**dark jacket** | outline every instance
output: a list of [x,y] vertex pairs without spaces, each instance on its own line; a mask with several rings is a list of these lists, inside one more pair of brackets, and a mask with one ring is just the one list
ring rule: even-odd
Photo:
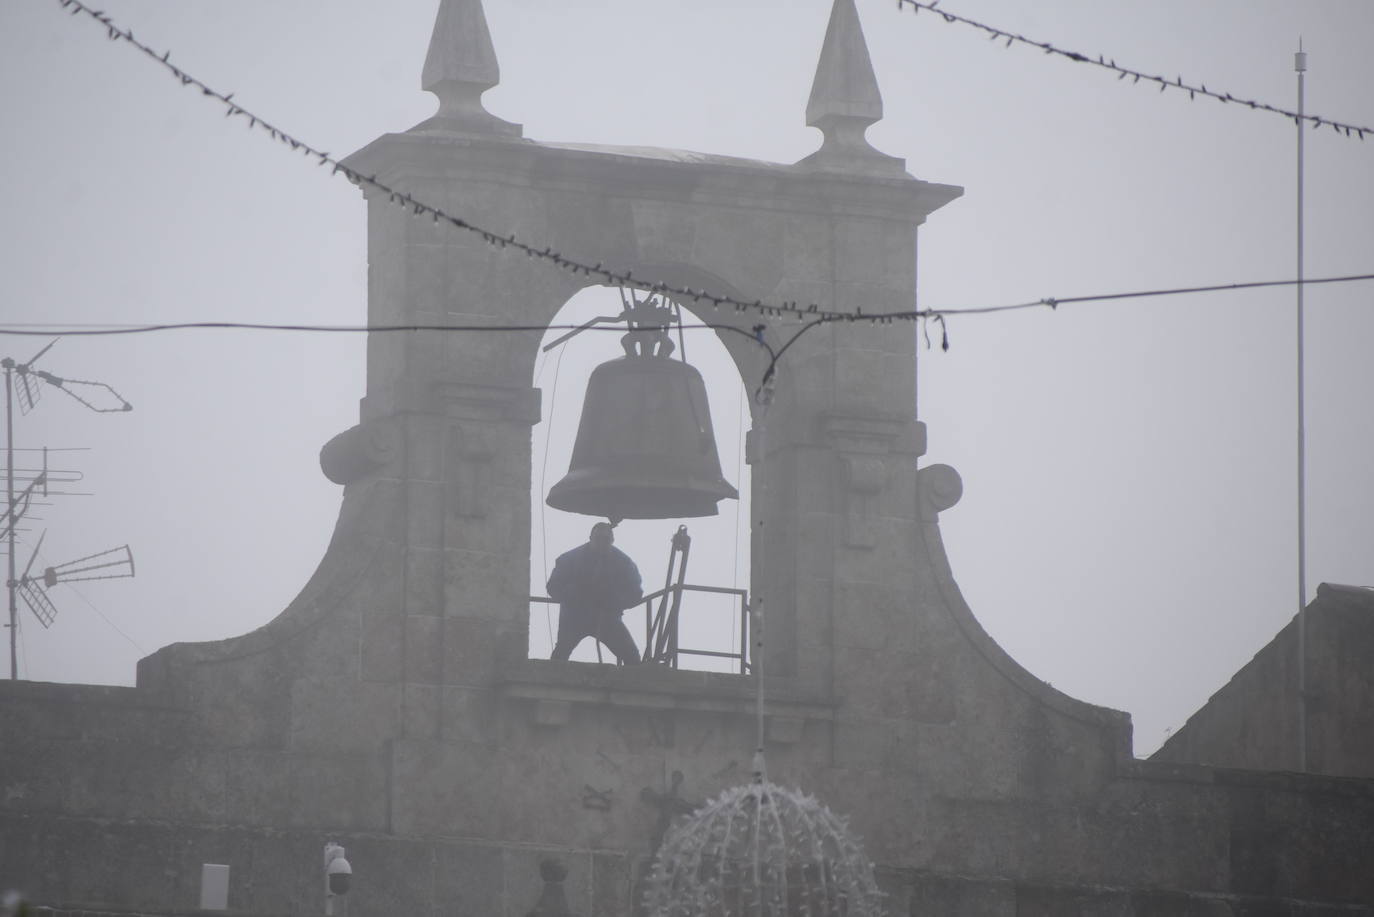
[[561,618],[573,618],[590,626],[607,619],[616,620],[624,610],[636,605],[642,596],[641,577],[633,561],[613,545],[603,552],[597,552],[589,542],[558,556],[547,586],[548,595],[561,604]]

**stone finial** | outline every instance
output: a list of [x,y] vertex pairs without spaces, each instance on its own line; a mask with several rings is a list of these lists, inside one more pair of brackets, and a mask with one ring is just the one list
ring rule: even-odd
[[832,9],[806,112],[806,123],[821,130],[824,136],[822,148],[801,162],[813,168],[834,171],[889,174],[904,171],[904,162],[875,150],[864,137],[867,128],[883,117],[882,100],[854,0],[835,0]]
[[480,99],[482,94],[499,83],[499,67],[481,0],[441,0],[422,73],[422,88],[439,98],[439,110],[435,116],[417,126],[416,130],[441,130],[480,134],[521,135],[521,127],[496,117],[485,110]]

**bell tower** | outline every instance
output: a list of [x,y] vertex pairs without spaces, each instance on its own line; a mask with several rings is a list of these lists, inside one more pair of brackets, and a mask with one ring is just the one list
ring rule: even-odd
[[[618,850],[616,862],[641,865],[660,815],[636,799],[670,800],[680,782],[698,796],[742,779],[757,738],[753,677],[649,665],[620,667],[529,659],[532,430],[546,410],[532,381],[541,335],[510,326],[545,327],[567,301],[599,278],[566,268],[569,260],[708,294],[677,303],[711,324],[751,394],[770,367],[757,333],[777,349],[804,325],[800,318],[717,305],[712,297],[766,305],[793,302],[841,312],[910,311],[915,301],[917,232],[928,215],[961,195],[961,188],[919,180],[864,137],[884,110],[853,0],[834,0],[809,100],[798,86],[798,116],[821,132],[817,151],[792,164],[682,151],[536,140],[484,108],[481,95],[499,82],[499,68],[480,0],[441,0],[421,82],[439,101],[437,113],[406,131],[383,135],[346,159],[361,180],[368,211],[369,324],[467,329],[372,333],[359,423],[323,446],[322,471],[345,489],[342,510],[327,554],[295,602],[260,630],[227,641],[167,647],[140,663],[139,686],[196,709],[198,728],[217,743],[282,752],[313,778],[292,784],[299,822],[412,837],[466,837],[515,849]],[[779,776],[828,794],[841,810],[861,813],[855,783],[836,783],[847,767],[889,767],[904,775],[917,723],[946,724],[963,695],[951,673],[951,649],[978,627],[965,610],[952,617],[934,515],[959,498],[959,477],[945,466],[919,467],[926,436],[914,413],[916,334],[913,325],[835,321],[812,328],[777,360],[766,405],[754,402],[746,452],[750,478],[751,596],[763,603],[769,759]],[[496,235],[558,254],[562,266],[398,204],[406,195]],[[623,899],[593,907],[621,914]]]
[[[805,114],[822,133],[821,148],[795,165],[682,152],[534,141],[483,108],[480,96],[500,75],[479,0],[442,0],[424,69],[423,86],[440,98],[437,114],[406,132],[383,136],[352,156],[347,165],[468,221],[581,262],[747,301],[816,303],[830,309],[909,310],[914,302],[916,231],[928,214],[958,196],[960,189],[911,178],[901,160],[871,148],[863,132],[883,115],[881,99],[852,0],[835,2]],[[537,342],[535,334],[420,333],[374,337],[368,352],[368,385],[357,443],[388,442],[387,465],[347,483],[352,490],[386,477],[406,516],[404,638],[432,649],[439,628],[446,679],[510,666],[506,653],[520,655],[527,612],[524,578],[529,546],[530,426],[541,416],[537,393],[529,384]],[[766,437],[751,435],[754,557],[767,557],[753,586],[769,607],[771,668],[828,691],[837,605],[867,606],[868,583],[889,581],[897,558],[911,554],[916,521],[914,477],[924,435],[913,414],[915,336],[911,328],[854,324],[818,327],[791,349],[779,365]],[[370,322],[374,324],[540,325],[591,279],[409,212],[364,186],[369,206]],[[682,304],[707,321],[766,326],[779,345],[799,324],[689,301]],[[750,390],[760,382],[768,361],[746,335],[720,334]]]

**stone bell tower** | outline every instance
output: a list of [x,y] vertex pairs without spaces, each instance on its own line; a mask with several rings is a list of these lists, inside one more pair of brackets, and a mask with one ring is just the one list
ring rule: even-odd
[[[353,916],[410,913],[518,917],[530,913],[629,917],[642,899],[641,877],[673,817],[747,778],[757,737],[753,677],[650,666],[616,667],[527,659],[532,427],[542,414],[532,379],[538,334],[414,332],[371,335],[360,422],[323,447],[322,469],[346,490],[332,543],[297,599],[261,629],[223,642],[169,645],[139,662],[137,688],[0,685],[4,731],[25,741],[0,743],[0,864],[29,878],[33,900],[172,914],[191,906],[201,863],[231,867],[230,908],[243,913],[320,913],[319,845],[342,842],[354,869]],[[1311,914],[1368,913],[1344,905],[1373,899],[1374,791],[1366,783],[1135,761],[1128,716],[1066,697],[1024,670],[986,635],[958,592],[941,541],[937,515],[957,503],[962,485],[953,468],[921,464],[926,434],[914,414],[916,334],[912,326],[833,321],[810,330],[779,362],[771,407],[754,406],[750,446],[754,596],[764,599],[767,703],[762,729],[772,781],[815,793],[848,818],[887,893],[891,915],[1254,914],[1279,901]],[[908,311],[915,301],[917,228],[961,189],[919,180],[864,138],[883,106],[853,0],[834,0],[805,117],[822,135],[817,151],[790,165],[674,150],[536,141],[483,108],[481,96],[500,76],[480,0],[441,0],[421,82],[440,99],[437,114],[406,131],[382,136],[347,159],[355,172],[494,233],[647,279],[745,301],[814,303],[831,310]],[[432,219],[361,181],[368,207],[369,321],[377,325],[543,326],[591,279]],[[800,326],[790,319],[712,308],[709,299],[682,303],[707,320],[782,338]],[[720,337],[750,389],[767,365],[747,333]]]
[[[916,230],[928,214],[958,196],[960,189],[913,179],[900,160],[871,148],[863,132],[883,115],[881,99],[852,1],[835,4],[805,118],[822,132],[821,148],[794,166],[675,151],[537,142],[484,110],[479,96],[498,81],[498,67],[479,2],[446,0],[441,6],[424,70],[424,87],[439,97],[439,113],[409,131],[380,138],[349,158],[348,166],[499,234],[548,245],[567,258],[749,301],[818,303],[825,308],[910,309],[914,301]],[[418,334],[376,338],[371,345],[362,426],[326,453],[353,469],[369,465],[344,447],[372,451],[377,465],[350,482],[350,495],[388,477],[405,512],[407,594],[377,640],[389,648],[401,637],[408,672],[422,656],[436,685],[467,684],[479,673],[510,669],[509,651],[522,656],[529,521],[521,496],[530,489],[530,426],[539,419],[538,393],[531,385],[536,335]],[[770,621],[773,672],[797,676],[817,690],[829,690],[833,599],[861,602],[862,584],[899,578],[916,529],[914,474],[925,438],[913,415],[914,333],[858,324],[814,330],[781,363],[765,441],[754,435],[755,539],[768,532],[767,558],[755,587],[778,612]],[[594,281],[407,212],[364,186],[369,199],[370,321],[376,324],[542,324],[575,293]],[[750,389],[767,364],[747,337],[720,335]],[[712,322],[769,323],[779,340],[798,325],[688,301],[683,305]],[[365,639],[361,658],[373,658],[371,639]]]

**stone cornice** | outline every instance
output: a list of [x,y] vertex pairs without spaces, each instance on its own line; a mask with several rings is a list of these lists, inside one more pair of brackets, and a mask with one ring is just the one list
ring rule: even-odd
[[413,182],[468,181],[615,196],[633,196],[640,199],[719,201],[756,208],[884,219],[920,225],[926,216],[963,194],[962,187],[923,181],[907,175],[820,174],[805,167],[714,155],[634,147],[547,144],[534,141],[440,133],[411,132],[381,136],[344,160],[348,167],[406,191]]

